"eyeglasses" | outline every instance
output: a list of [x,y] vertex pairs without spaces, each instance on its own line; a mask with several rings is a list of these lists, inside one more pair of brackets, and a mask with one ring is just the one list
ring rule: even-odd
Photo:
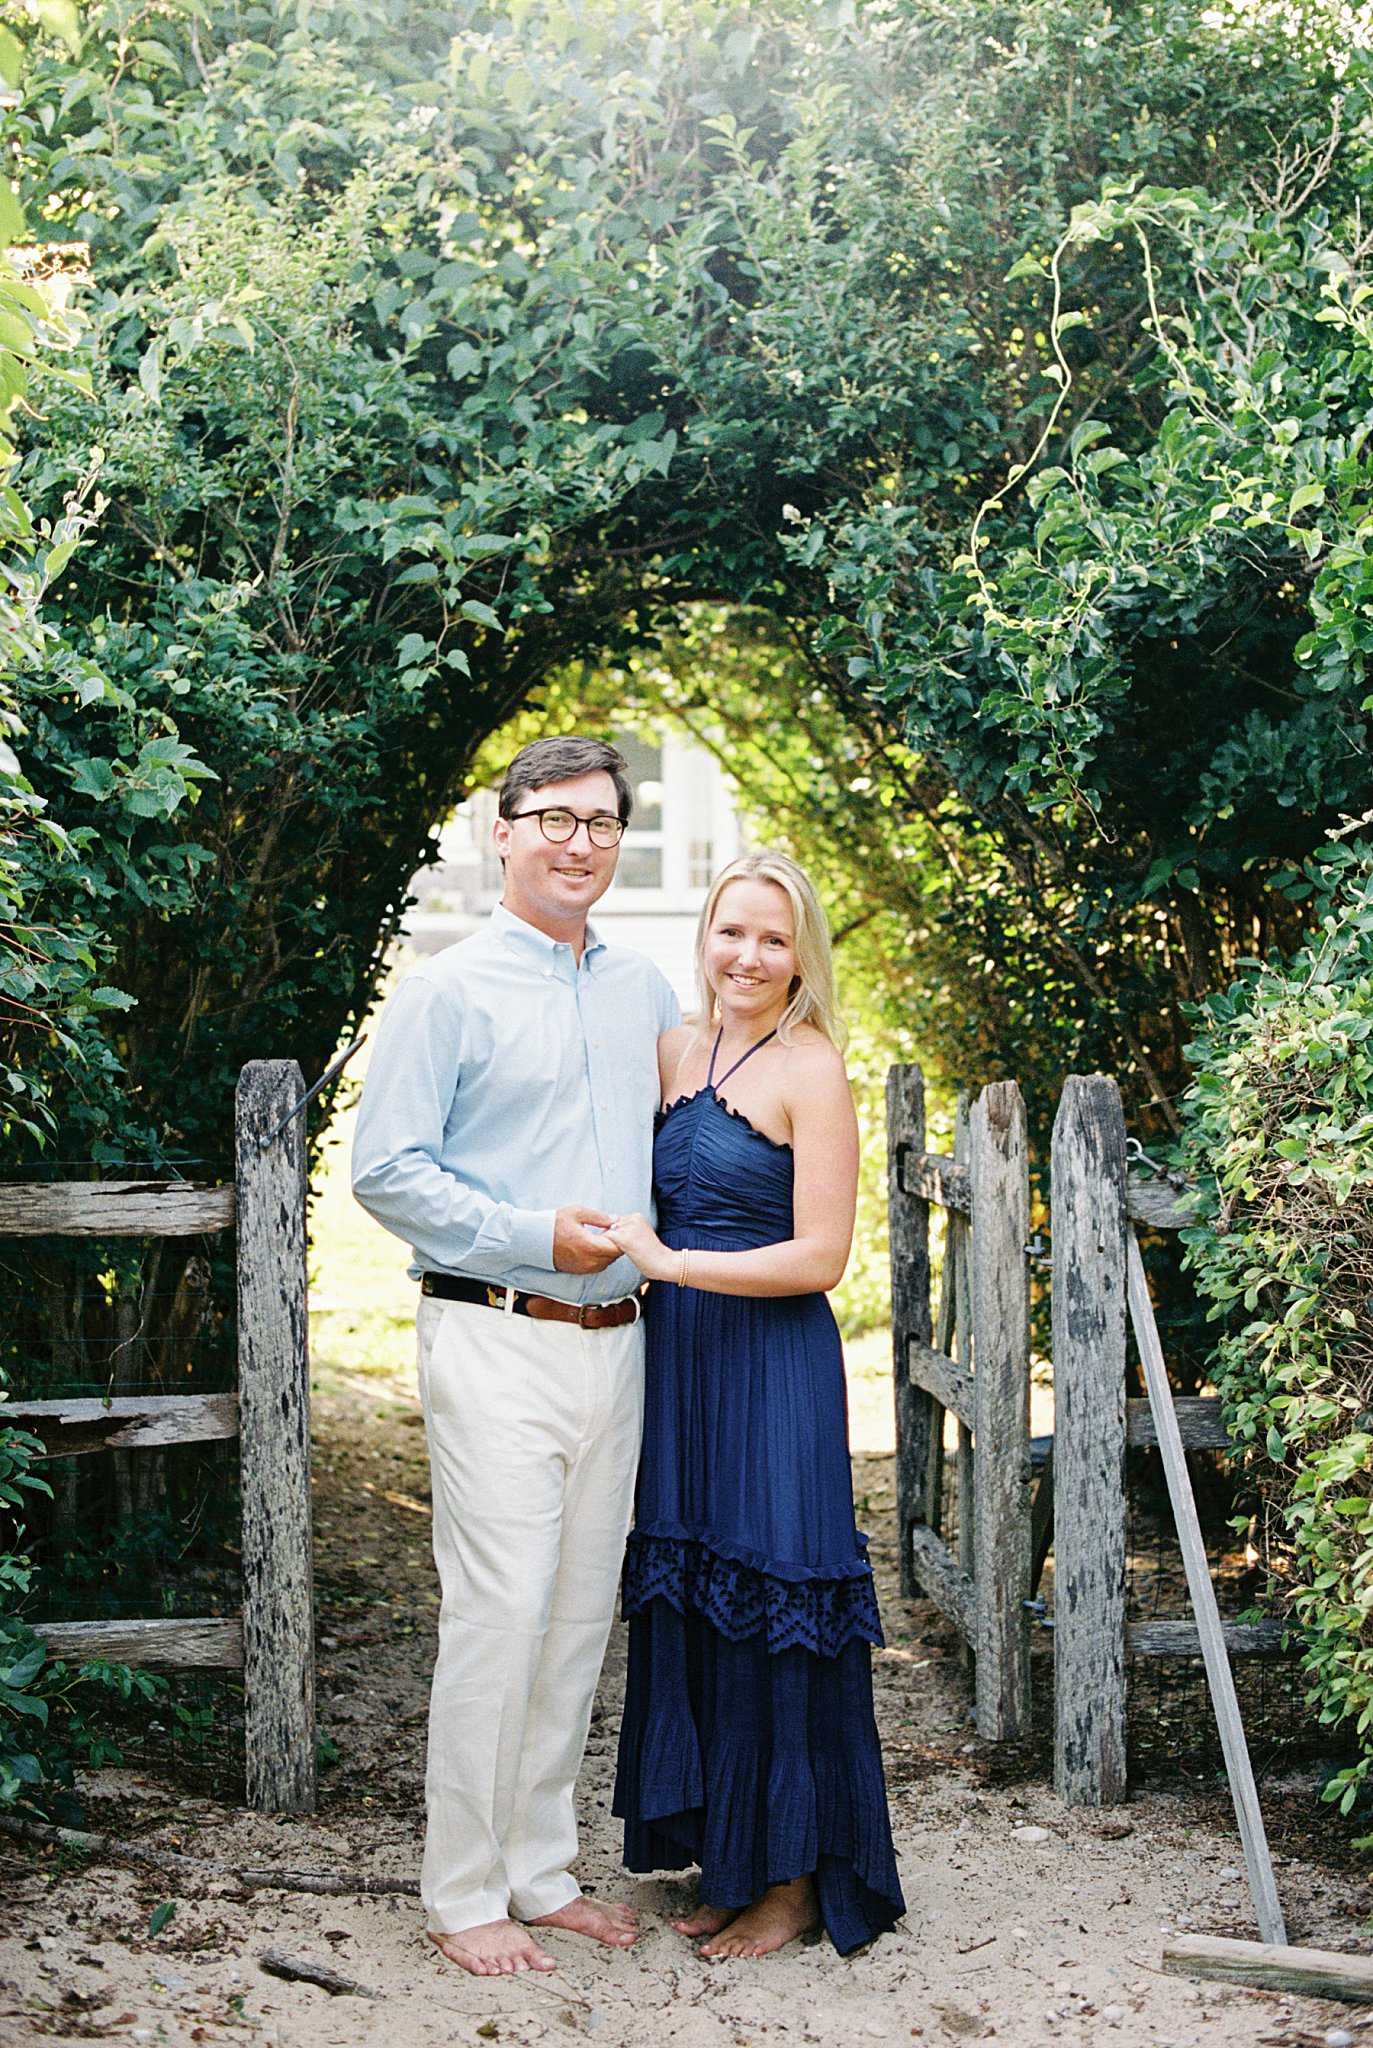
[[606,850],[619,844],[626,828],[623,820],[611,814],[599,813],[586,817],[561,807],[549,807],[528,810],[514,815],[510,823],[526,818],[537,818],[543,837],[555,844],[566,843],[574,837],[579,824],[586,824],[591,845]]

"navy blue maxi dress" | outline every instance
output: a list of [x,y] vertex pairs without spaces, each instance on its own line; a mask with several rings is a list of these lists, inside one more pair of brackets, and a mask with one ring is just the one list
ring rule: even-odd
[[[613,1811],[625,1821],[625,1864],[637,1872],[701,1865],[701,1897],[714,1906],[744,1908],[770,1886],[816,1872],[822,1922],[842,1954],[891,1929],[903,1911],[871,1692],[870,1646],[883,1641],[865,1540],[854,1527],[842,1354],[834,1319],[824,1294],[769,1298],[728,1296],[658,1283],[647,1294],[646,1412],[635,1527],[629,1539],[623,1590],[630,1654]],[[732,1252],[793,1237],[793,1156],[718,1098],[712,1081],[659,1116],[654,1153],[659,1234],[670,1247]]]

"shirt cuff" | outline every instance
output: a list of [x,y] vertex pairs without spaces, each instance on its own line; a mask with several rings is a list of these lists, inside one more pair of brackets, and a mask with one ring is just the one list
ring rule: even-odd
[[521,1209],[512,1212],[508,1247],[511,1265],[554,1272],[554,1245],[556,1210],[538,1211]]

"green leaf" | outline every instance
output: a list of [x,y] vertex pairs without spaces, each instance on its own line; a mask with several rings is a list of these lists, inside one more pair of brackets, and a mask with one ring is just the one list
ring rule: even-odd
[[142,62],[156,70],[168,71],[180,76],[182,72],[182,65],[176,54],[163,43],[149,39],[138,39],[133,46]]
[[64,42],[74,56],[80,54],[81,38],[78,9],[74,0],[28,0],[45,32]]
[[73,556],[81,542],[78,537],[60,543],[49,551],[43,561],[43,571],[46,578],[50,580],[59,575]]
[[17,1661],[6,1669],[0,1669],[0,1682],[15,1689],[21,1689],[28,1686],[41,1669],[46,1659],[46,1644],[40,1640],[28,1649]]
[[449,350],[446,361],[449,376],[459,382],[473,377],[481,370],[484,359],[481,352],[467,343],[457,343]]
[[22,75],[24,64],[24,47],[8,28],[0,24],[0,75],[10,87],[17,86]]
[[79,761],[70,771],[71,781],[77,791],[98,801],[104,801],[112,795],[116,787],[116,779],[113,769],[108,761],[99,757],[92,757]]
[[481,624],[495,631],[504,631],[499,616],[489,605],[477,600],[467,600],[460,606],[460,617]]
[[176,1909],[176,1902],[172,1899],[157,1904],[151,1911],[148,1924],[148,1937],[156,1937],[169,1922]]
[[27,228],[24,212],[8,179],[0,175],[0,242],[10,244],[24,240]]

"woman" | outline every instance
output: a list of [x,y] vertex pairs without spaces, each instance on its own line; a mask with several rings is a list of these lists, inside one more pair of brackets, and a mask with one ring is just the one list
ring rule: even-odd
[[623,1592],[631,1646],[614,1810],[625,1820],[626,1864],[637,1871],[701,1864],[701,1906],[675,1925],[712,1958],[763,1955],[822,1923],[842,1954],[889,1930],[903,1911],[871,1696],[870,1645],[882,1641],[869,1563],[853,1521],[842,1353],[825,1292],[841,1279],[852,1237],[858,1160],[857,1126],[842,1058],[827,927],[810,881],[790,858],[760,850],[732,863],[713,884],[696,939],[703,1021],[669,1032],[658,1042],[664,1101],[653,1154],[660,1235],[639,1215],[616,1218],[609,1233],[649,1279],[646,1432]]

